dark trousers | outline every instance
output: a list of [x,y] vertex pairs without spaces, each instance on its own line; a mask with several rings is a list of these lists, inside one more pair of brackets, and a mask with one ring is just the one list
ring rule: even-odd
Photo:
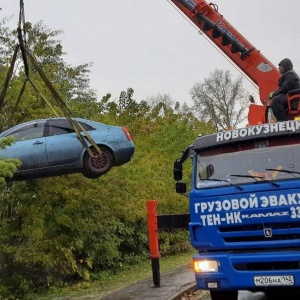
[[288,104],[287,103],[287,95],[285,94],[280,94],[276,96],[275,96],[272,101],[271,107],[275,117],[276,117],[277,121],[284,121],[288,120],[287,113]]

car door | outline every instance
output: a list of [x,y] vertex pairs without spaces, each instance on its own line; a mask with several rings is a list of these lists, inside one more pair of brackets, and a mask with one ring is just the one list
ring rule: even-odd
[[83,146],[79,140],[77,135],[67,119],[52,119],[47,122],[46,127],[46,150],[49,163],[50,166],[57,166],[62,165],[71,164],[75,162],[79,159],[81,154],[83,150]]
[[25,126],[20,126],[14,130],[9,132],[6,136],[14,136],[15,141],[12,145],[0,150],[0,157],[7,158],[18,158],[21,160],[22,164],[19,170],[30,170],[43,168],[48,166],[48,162],[46,154],[45,146],[44,127],[45,121],[38,121],[27,124],[23,125]]

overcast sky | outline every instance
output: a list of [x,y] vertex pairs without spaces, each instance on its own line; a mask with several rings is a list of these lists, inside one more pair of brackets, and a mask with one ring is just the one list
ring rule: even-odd
[[[134,89],[134,99],[140,101],[156,95],[168,93],[174,101],[191,103],[190,90],[195,83],[201,81],[217,68],[229,69],[234,76],[240,75],[236,68],[211,44],[202,36],[198,32],[195,27],[176,10],[168,0],[42,0],[23,0],[25,9],[25,20],[34,24],[41,20],[50,30],[64,30],[59,38],[67,55],[64,60],[74,66],[85,63],[92,62],[91,75],[91,86],[100,98],[108,93],[112,93],[112,99],[118,99],[121,91],[126,90],[130,87]],[[221,14],[276,66],[282,58],[288,57],[293,60],[295,71],[300,72],[300,57],[299,18],[300,0],[215,0]],[[8,23],[11,28],[17,28],[20,0],[0,0],[0,19],[14,15],[15,17]],[[251,94],[255,90],[246,77],[243,82]]]

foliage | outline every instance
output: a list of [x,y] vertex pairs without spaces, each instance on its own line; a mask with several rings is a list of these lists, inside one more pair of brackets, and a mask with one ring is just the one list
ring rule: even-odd
[[[160,213],[185,213],[188,209],[187,199],[175,193],[172,172],[173,163],[183,149],[200,133],[209,130],[209,126],[192,118],[177,114],[170,108],[166,108],[166,116],[162,117],[148,109],[148,118],[136,115],[129,109],[121,112],[115,121],[125,124],[123,120],[128,120],[128,116],[132,117],[128,128],[132,130],[136,147],[136,152],[131,162],[124,166],[113,169],[107,174],[99,179],[93,180],[86,179],[78,174],[14,183],[6,193],[2,212],[12,212],[1,219],[0,234],[1,251],[0,262],[3,267],[0,276],[3,288],[8,288],[8,293],[22,298],[29,297],[30,293],[37,293],[54,285],[58,286],[66,282],[74,282],[78,280],[88,281],[95,272],[108,269],[117,271],[148,256],[147,220],[145,208],[147,199],[158,199]],[[163,233],[160,239],[162,254],[178,253],[189,249],[188,233],[186,231],[172,234]],[[185,173],[188,179],[190,170]]]
[[[20,160],[18,159],[0,159],[0,188],[4,187],[7,181],[8,180],[12,178],[17,169],[21,164]],[[14,141],[13,138],[9,137],[8,138],[4,138],[0,139],[0,149],[3,149],[8,146]]]
[[217,130],[225,130],[229,128],[234,128],[245,120],[245,111],[248,106],[248,99],[246,96],[242,83],[242,77],[233,80],[229,71],[225,71],[217,69],[211,73],[209,77],[205,78],[203,82],[196,83],[191,90],[191,94],[194,104],[194,109],[199,115],[201,119],[207,121],[212,120]]
[[[98,273],[92,274],[93,281],[89,282],[81,282],[68,286],[69,285],[59,288],[53,287],[46,293],[37,298],[38,300],[61,299],[101,299],[115,291],[126,287],[139,281],[148,279],[152,277],[151,262],[148,256],[141,261],[133,265],[129,265],[117,272],[113,272],[110,270],[104,270]],[[193,254],[195,254],[195,250],[191,249],[190,251],[167,256],[162,255],[160,261],[160,271],[163,273],[190,264]]]
[[[67,283],[89,282],[98,272],[108,270],[116,272],[143,259],[148,256],[148,247],[146,201],[150,199],[157,199],[160,213],[185,213],[188,209],[188,199],[175,193],[173,175],[173,162],[180,156],[182,151],[200,134],[208,134],[214,131],[214,123],[201,121],[195,117],[189,108],[173,102],[168,95],[159,95],[152,101],[135,101],[133,88],[122,91],[118,103],[113,102],[109,93],[96,102],[94,93],[89,87],[89,64],[73,67],[66,64],[63,59],[64,52],[60,42],[55,39],[59,31],[50,31],[40,23],[33,26],[27,22],[28,46],[58,92],[63,98],[74,115],[106,123],[127,126],[136,146],[136,150],[131,162],[121,167],[113,168],[110,172],[98,179],[86,179],[80,174],[16,182],[2,191],[0,198],[0,295],[6,299],[31,299],[43,291],[55,286],[62,286]],[[16,107],[16,101],[24,81],[24,66],[19,62],[1,111],[0,126],[1,131],[15,124],[31,119],[51,116],[51,112],[31,85],[27,86],[20,103]],[[172,232],[160,235],[161,250],[164,255],[186,251],[189,247],[187,231]],[[34,68],[30,64],[30,77],[43,95],[59,110],[50,92]],[[7,70],[10,60],[4,59],[8,53],[12,54],[14,47],[13,38],[8,38],[0,47],[0,70]],[[0,180],[11,176],[20,163],[16,160],[2,160],[0,164]],[[189,182],[191,166],[186,164],[184,181]],[[12,140],[0,140],[0,147],[6,147]],[[6,32],[6,36],[14,36],[15,33]],[[0,86],[5,78],[0,75]]]
[[[30,23],[25,23],[26,37],[26,44],[28,51],[34,58],[37,63],[42,69],[45,75],[62,99],[72,108],[76,109],[76,105],[81,106],[83,103],[88,104],[93,104],[96,100],[95,92],[89,87],[89,76],[91,63],[84,64],[74,67],[67,64],[64,60],[64,53],[62,45],[56,38],[62,31],[51,31],[41,22],[34,25]],[[14,74],[10,83],[10,87],[6,95],[4,105],[1,110],[0,121],[0,131],[8,128],[16,124],[33,119],[53,116],[53,113],[43,99],[47,100],[59,115],[63,114],[58,103],[36,68],[33,66],[29,57],[24,61],[20,51],[19,50],[15,66]],[[0,75],[0,86],[2,86],[12,59],[13,53],[16,47],[16,42],[11,42],[16,40],[16,31],[9,32],[8,28],[3,28],[5,35],[4,43],[0,45]],[[24,83],[26,84],[25,90],[19,102],[17,100],[20,95],[21,89]],[[28,81],[26,77],[26,65],[28,68]]]

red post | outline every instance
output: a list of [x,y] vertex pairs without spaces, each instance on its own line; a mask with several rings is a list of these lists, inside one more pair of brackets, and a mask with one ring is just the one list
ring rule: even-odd
[[158,232],[157,210],[157,201],[155,200],[148,200],[147,203],[147,207],[148,229],[148,237],[149,241],[150,255],[152,266],[153,282],[155,287],[159,287],[160,285],[160,276],[159,259],[160,255],[159,253]]

